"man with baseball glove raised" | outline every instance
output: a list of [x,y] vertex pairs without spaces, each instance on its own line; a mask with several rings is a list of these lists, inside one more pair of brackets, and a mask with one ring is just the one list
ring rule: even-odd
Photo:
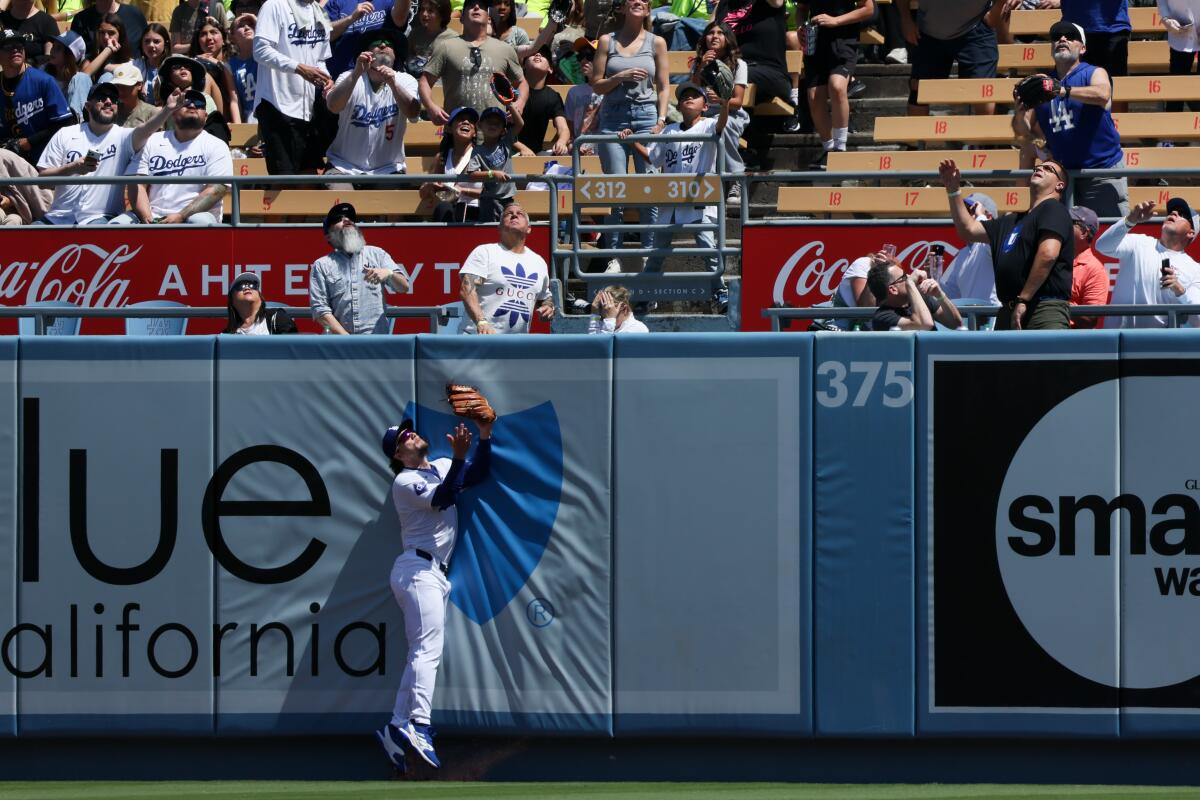
[[407,771],[406,751],[436,768],[441,766],[433,744],[434,732],[431,723],[432,696],[443,647],[447,605],[451,584],[448,578],[449,563],[458,539],[457,502],[461,492],[484,481],[490,474],[492,426],[497,417],[487,400],[474,386],[452,383],[447,385],[447,399],[456,415],[478,424],[479,442],[473,459],[467,459],[473,437],[467,425],[461,423],[446,437],[452,457],[429,460],[429,443],[416,432],[411,418],[385,430],[381,447],[395,476],[391,488],[404,550],[394,563],[390,577],[391,590],[402,611],[409,653],[390,721],[375,733],[393,766],[400,772]]
[[[1111,113],[1112,86],[1109,75],[1103,68],[1082,62],[1081,57],[1086,51],[1086,35],[1081,27],[1060,20],[1051,27],[1049,34],[1056,69],[1054,75],[1036,74],[1023,79],[1014,89],[1015,113],[1011,124],[1021,147],[1021,169],[1030,169],[1038,159],[1054,159],[1069,170],[1122,168],[1124,164],[1124,155]],[[1121,217],[1129,212],[1127,179],[1116,176],[1076,179],[1074,186],[1073,203],[1088,207],[1102,217]]]

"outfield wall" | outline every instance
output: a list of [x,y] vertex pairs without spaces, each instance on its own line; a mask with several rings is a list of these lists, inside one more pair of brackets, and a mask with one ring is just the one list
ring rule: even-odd
[[379,436],[408,412],[438,451],[453,421],[441,396],[448,379],[480,384],[497,409],[494,480],[466,494],[434,719],[442,730],[593,736],[747,734],[794,737],[1189,736],[1200,730],[1200,648],[1190,634],[1200,593],[1200,476],[1194,408],[1200,396],[1200,339],[1188,331],[1126,333],[718,335],[588,337],[0,338],[0,584],[13,589],[0,610],[0,735],[362,733],[386,720],[405,660],[402,620],[386,582],[399,542]]

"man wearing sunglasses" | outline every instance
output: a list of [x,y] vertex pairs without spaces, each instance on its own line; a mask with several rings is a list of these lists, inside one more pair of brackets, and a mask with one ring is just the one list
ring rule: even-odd
[[137,161],[136,175],[195,177],[196,182],[189,184],[155,184],[139,187],[134,212],[121,215],[112,221],[125,223],[148,222],[168,224],[214,225],[221,220],[221,200],[229,189],[224,183],[209,183],[206,179],[232,176],[232,164],[229,149],[225,142],[203,130],[206,118],[206,95],[195,89],[177,90],[169,97],[166,105],[148,125],[161,125],[169,115],[174,124],[173,130],[151,134]]
[[[38,161],[38,174],[48,177],[79,175],[124,176],[134,154],[142,149],[151,135],[162,125],[167,115],[161,112],[137,128],[127,128],[116,125],[119,93],[116,83],[103,83],[92,87],[84,107],[89,121],[59,129],[50,140]],[[48,225],[104,224],[123,212],[126,187],[131,206],[137,201],[136,185],[104,184],[56,184],[52,206],[41,221]]]
[[872,331],[901,330],[935,330],[935,321],[954,331],[962,325],[961,315],[954,304],[944,293],[938,282],[919,269],[907,275],[895,258],[881,252],[873,255],[867,277],[867,285],[873,296],[879,299],[879,305],[871,321]]
[[405,748],[409,749],[434,768],[441,767],[433,745],[433,730],[430,724],[432,696],[443,647],[447,601],[451,587],[447,572],[459,534],[456,502],[461,492],[484,481],[490,474],[492,423],[478,422],[480,440],[473,460],[466,461],[473,436],[461,422],[446,438],[452,457],[429,460],[429,443],[416,433],[411,419],[386,429],[381,447],[395,476],[391,491],[404,550],[394,563],[390,578],[392,592],[403,613],[408,649],[408,657],[390,721],[375,733],[396,770],[406,771]]
[[[1041,74],[1044,90],[1039,101],[1027,106],[1018,99],[1012,122],[1013,129],[1021,148],[1021,169],[1031,168],[1039,154],[1034,140],[1044,138],[1049,156],[1069,170],[1123,168],[1125,158],[1111,113],[1112,86],[1110,77],[1104,68],[1083,62],[1082,57],[1087,51],[1086,36],[1082,28],[1069,22],[1059,21],[1050,28],[1049,35],[1056,70],[1054,78]],[[1129,212],[1127,179],[1120,176],[1076,179],[1072,201],[1090,208],[1102,217],[1123,216]]]
[[[325,174],[393,174],[406,172],[404,141],[407,120],[415,120],[420,112],[416,80],[406,73],[395,69],[399,51],[403,51],[403,36],[395,31],[384,29],[363,38],[364,49],[358,56],[353,70],[341,74],[326,99],[329,110],[339,116],[337,134],[327,154],[332,168]],[[384,188],[377,185],[369,188]]]
[[1060,163],[1046,161],[1034,168],[1029,180],[1030,209],[1026,212],[1006,214],[994,219],[981,222],[972,216],[961,201],[961,175],[953,160],[940,163],[939,173],[948,194],[950,213],[959,237],[966,243],[989,243],[992,253],[996,293],[1003,307],[996,319],[996,330],[1016,330],[1029,329],[1060,330],[1069,329],[1074,239],[1071,217],[1060,199],[1066,188],[1066,172]]
[[326,63],[328,73],[334,80],[352,68],[358,55],[365,50],[376,33],[385,31],[398,36],[395,58],[402,65],[407,57],[406,39],[404,33],[408,26],[411,0],[328,0],[324,7],[332,22],[331,35],[332,54]]
[[[460,37],[435,41],[431,56],[422,69],[419,88],[421,102],[436,125],[443,125],[450,119],[445,109],[468,107],[480,112],[497,104],[491,86],[493,73],[502,73],[518,91],[515,104],[519,112],[524,110],[528,92],[516,50],[509,44],[488,34],[489,0],[465,0],[461,14],[463,32]],[[440,79],[443,87],[443,103],[439,105],[433,101],[432,88]]]
[[74,122],[74,117],[57,82],[47,73],[29,66],[26,61],[26,36],[11,30],[2,30],[0,34],[0,121],[3,129],[0,133],[0,146],[19,155],[31,164],[36,164],[41,153],[53,134],[60,128]]

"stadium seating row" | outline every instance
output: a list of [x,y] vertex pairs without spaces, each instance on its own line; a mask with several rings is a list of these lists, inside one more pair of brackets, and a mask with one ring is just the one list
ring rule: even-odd
[[[837,214],[864,213],[904,217],[917,216],[947,217],[947,202],[945,189],[939,185],[927,187],[813,187],[788,186],[780,188],[777,208],[780,213],[813,214]],[[1028,188],[1023,186],[974,187],[970,191],[986,194],[994,200],[1000,213],[1024,211],[1028,209],[1029,197]],[[1156,213],[1165,213],[1165,205],[1172,196],[1190,196],[1199,191],[1194,187],[1169,187],[1129,187],[1129,200],[1131,204],[1154,200]]]

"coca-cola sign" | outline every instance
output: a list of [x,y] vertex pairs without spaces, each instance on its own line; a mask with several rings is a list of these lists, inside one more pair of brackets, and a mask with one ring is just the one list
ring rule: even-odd
[[854,226],[814,225],[777,226],[747,225],[743,230],[742,330],[770,330],[770,322],[761,314],[764,307],[808,307],[829,300],[837,289],[849,264],[858,258],[879,250],[886,243],[897,247],[897,258],[907,270],[924,264],[932,244],[941,244],[945,249],[945,264],[949,264],[962,245],[952,226],[944,224],[916,224],[910,225]]
[[[14,306],[59,300],[86,307],[116,308],[147,300],[169,300],[192,306],[225,306],[230,282],[243,270],[260,274],[265,299],[293,306],[308,306],[308,265],[331,250],[319,227],[171,229],[154,227],[47,227],[18,230],[0,229],[0,305]],[[432,306],[458,301],[457,269],[476,245],[498,241],[497,230],[490,226],[451,228],[432,225],[416,227],[364,228],[367,243],[383,248],[410,275],[412,294],[389,293],[389,306]],[[123,320],[84,319],[80,332],[91,334],[122,333]],[[548,261],[548,228],[539,225],[531,231],[529,245]],[[224,320],[190,319],[187,333],[216,333],[224,326]],[[398,319],[395,332],[428,332],[429,321]],[[16,320],[0,320],[0,333],[16,333]],[[302,331],[320,330],[309,318],[297,319]]]

